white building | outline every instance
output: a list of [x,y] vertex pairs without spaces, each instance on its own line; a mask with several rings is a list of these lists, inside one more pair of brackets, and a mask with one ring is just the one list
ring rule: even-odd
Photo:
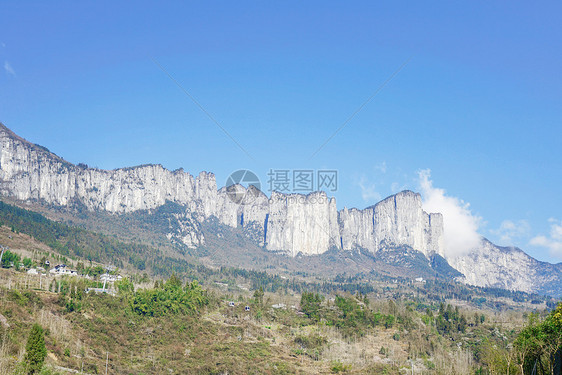
[[78,275],[77,271],[68,269],[66,266],[57,266],[49,271],[52,276],[65,276],[63,275],[72,276],[78,276]]
[[122,276],[118,275],[103,274],[101,275],[100,276],[100,281],[104,282],[108,282],[108,283],[112,282],[119,281],[122,279]]

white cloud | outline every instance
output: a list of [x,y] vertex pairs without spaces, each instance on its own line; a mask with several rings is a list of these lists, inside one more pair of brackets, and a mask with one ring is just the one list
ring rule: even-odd
[[481,237],[478,233],[478,229],[481,223],[481,218],[472,214],[469,204],[455,197],[447,196],[445,190],[434,187],[431,178],[431,171],[427,169],[418,172],[419,183],[423,199],[423,207],[425,211],[432,213],[442,213],[444,221],[444,237],[445,255],[448,257],[453,257],[467,253],[480,245]]
[[549,221],[551,223],[550,232],[549,236],[540,235],[535,237],[531,239],[529,243],[532,245],[547,248],[552,255],[557,257],[562,258],[562,221],[551,218]]
[[522,238],[528,236],[530,232],[530,227],[529,223],[525,220],[513,221],[509,220],[505,220],[501,223],[499,228],[494,230],[490,230],[491,233],[499,237],[501,242],[506,245],[511,245],[514,240]]
[[376,185],[368,182],[366,176],[361,176],[360,180],[357,183],[361,190],[362,199],[366,202],[374,204],[382,199],[380,194],[376,190]]
[[4,68],[7,74],[12,75],[14,78],[16,75],[16,74],[14,70],[8,61],[5,61],[4,66]]
[[375,170],[377,170],[384,174],[387,172],[387,166],[386,161],[384,161],[375,166]]

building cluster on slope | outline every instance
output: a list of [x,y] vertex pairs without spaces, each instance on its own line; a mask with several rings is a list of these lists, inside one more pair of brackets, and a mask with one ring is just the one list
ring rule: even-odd
[[76,270],[72,270],[68,268],[66,264],[59,264],[61,265],[57,265],[50,270],[49,273],[54,276],[79,276],[77,271]]
[[[58,264],[47,272],[45,268],[40,266],[33,268],[29,268],[26,273],[30,275],[35,275],[57,277],[66,276],[79,277],[89,279],[93,277],[89,275],[79,274],[78,271],[71,269],[65,264]],[[103,288],[86,288],[87,293],[93,292],[94,293],[107,293],[112,295],[116,295],[113,285],[116,281],[120,281],[123,277],[117,274],[109,274],[110,270],[114,271],[115,267],[106,267],[106,273],[99,275],[99,281],[103,283]],[[44,265],[48,268],[50,264],[47,260]]]

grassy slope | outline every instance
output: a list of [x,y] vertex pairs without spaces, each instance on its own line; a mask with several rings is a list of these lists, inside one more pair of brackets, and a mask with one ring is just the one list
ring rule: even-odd
[[[347,373],[379,373],[396,374],[410,367],[409,358],[413,359],[416,367],[428,374],[471,373],[478,365],[485,365],[491,347],[504,348],[512,341],[517,329],[522,323],[520,314],[502,315],[487,314],[486,322],[477,326],[470,323],[465,332],[438,333],[434,319],[428,319],[425,312],[406,302],[372,301],[368,310],[395,315],[397,319],[391,328],[363,326],[359,320],[351,319],[345,323],[343,312],[327,299],[322,303],[323,319],[317,323],[291,309],[271,309],[271,303],[284,297],[277,294],[267,294],[263,305],[252,299],[250,295],[240,296],[236,308],[227,307],[225,295],[216,294],[209,305],[196,311],[195,315],[170,315],[163,317],[145,317],[132,312],[127,295],[116,296],[84,294],[81,300],[81,309],[69,312],[65,304],[69,297],[56,293],[26,290],[24,286],[25,274],[3,269],[0,277],[11,280],[12,287],[19,285],[19,291],[0,286],[0,313],[9,325],[0,327],[0,374],[9,373],[22,357],[26,337],[33,322],[39,322],[48,332],[46,339],[49,364],[91,373],[104,373],[107,354],[109,373],[122,374],[282,374],[329,374],[345,369]],[[473,309],[461,309],[471,322]],[[340,323],[333,325],[326,324],[334,317]],[[251,306],[251,312],[243,311],[246,304]]]
[[[402,324],[386,329],[382,327],[356,330],[356,334],[344,335],[342,329],[314,323],[291,310],[276,310],[269,308],[273,303],[298,304],[298,296],[280,289],[275,293],[266,293],[265,308],[258,308],[250,301],[252,292],[244,292],[234,286],[240,282],[260,279],[234,279],[224,291],[217,289],[215,302],[195,316],[171,316],[160,318],[145,318],[132,313],[125,299],[117,297],[86,295],[81,311],[67,312],[58,294],[44,291],[26,292],[27,288],[38,288],[40,277],[2,268],[0,275],[0,312],[11,327],[1,327],[0,374],[9,373],[21,355],[29,327],[36,321],[48,329],[47,344],[50,364],[73,369],[83,369],[87,373],[104,373],[106,356],[109,351],[109,373],[129,374],[200,373],[260,374],[329,373],[351,366],[347,373],[398,373],[399,368],[409,367],[408,356],[415,358],[417,368],[426,368],[427,373],[448,373],[469,367],[475,350],[469,349],[488,337],[504,345],[511,340],[510,332],[522,324],[520,313],[489,315],[485,325],[469,328],[464,335],[442,336],[436,332],[434,325],[425,325],[420,319],[424,315],[423,310],[411,310],[405,302],[397,301],[396,314],[405,314],[414,325],[407,328]],[[0,238],[11,243],[12,249],[27,249],[28,253],[47,250],[46,245],[22,233],[15,233],[5,227],[0,230]],[[410,295],[407,285],[389,283],[388,292],[380,293],[378,298],[371,292],[372,305],[375,310],[390,313],[389,297]],[[469,318],[476,309],[465,302],[464,310]],[[231,309],[226,306],[226,299],[239,301],[237,308]],[[249,314],[242,310],[246,302],[251,304],[252,310]],[[334,311],[333,303],[325,300],[327,311]],[[457,352],[457,343],[463,343],[462,352]],[[212,281],[221,274],[209,275]],[[50,283],[43,279],[43,289]],[[7,290],[8,286],[20,291]]]
[[[257,319],[255,314],[245,312],[242,304],[232,309],[217,301],[210,307],[198,312],[197,316],[176,315],[154,318],[139,316],[130,309],[125,297],[111,297],[107,295],[89,295],[84,298],[81,312],[67,312],[60,301],[61,296],[51,292],[16,291],[0,288],[0,314],[5,317],[9,326],[1,329],[3,361],[1,373],[6,373],[22,356],[22,346],[33,321],[37,321],[47,329],[46,343],[49,355],[47,360],[49,364],[75,369],[83,368],[85,373],[104,373],[107,352],[109,355],[109,373],[130,374],[215,374],[227,372],[231,374],[294,374],[331,373],[331,361],[316,361],[303,354],[296,354],[299,347],[294,341],[295,332],[301,330],[298,316],[293,312],[279,312],[274,315],[283,322],[272,323],[273,316]],[[2,273],[12,273],[11,277],[17,279],[18,273],[3,269]]]
[[[214,281],[226,281],[231,287],[241,282],[253,289],[261,287],[269,291],[288,290],[300,291],[312,289],[328,293],[340,290],[367,293],[379,290],[381,295],[399,298],[400,294],[410,298],[421,293],[425,297],[438,301],[445,297],[450,298],[469,299],[478,295],[481,300],[485,299],[488,304],[495,303],[495,307],[505,307],[511,304],[510,296],[520,303],[533,299],[544,301],[544,297],[534,296],[499,290],[489,290],[436,280],[423,285],[412,285],[410,279],[420,273],[411,274],[411,269],[422,263],[429,264],[425,258],[420,260],[417,252],[407,261],[412,264],[402,268],[386,258],[386,263],[373,257],[356,253],[329,252],[323,256],[315,256],[304,258],[291,258],[278,255],[252,246],[240,231],[211,223],[205,224],[209,243],[222,247],[213,251],[203,249],[197,252],[198,257],[178,254],[170,256],[167,251],[139,242],[125,242],[111,235],[101,234],[50,220],[40,214],[0,202],[0,224],[4,224],[13,230],[12,237],[33,238],[34,242],[27,246],[30,250],[51,248],[54,252],[77,259],[83,258],[128,269],[132,272],[148,272],[154,275],[168,277],[173,271],[210,283]],[[233,266],[259,265],[257,272],[234,268],[218,269],[212,265],[218,257],[218,263]],[[11,246],[15,239],[3,237],[0,228],[0,243]],[[401,274],[401,269],[410,270],[405,279],[385,276],[389,273],[394,276]],[[156,218],[145,212],[143,222],[147,225]],[[403,257],[392,252],[383,252],[387,254],[403,261]],[[396,281],[402,289],[398,295],[394,291]],[[320,275],[330,269],[331,277]],[[207,260],[211,265],[204,267]],[[217,241],[218,236],[222,238],[222,242]],[[355,272],[360,272],[357,276],[353,276]],[[503,296],[504,300],[497,299]]]

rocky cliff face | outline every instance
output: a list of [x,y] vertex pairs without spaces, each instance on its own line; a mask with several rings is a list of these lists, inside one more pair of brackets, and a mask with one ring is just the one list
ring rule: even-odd
[[214,213],[212,202],[216,201],[217,191],[213,174],[203,172],[195,179],[183,170],[171,171],[167,170],[160,165],[146,165],[109,171],[76,166],[56,156],[40,146],[34,145],[18,137],[2,125],[0,131],[0,193],[25,201],[36,200],[58,205],[67,205],[72,199],[79,199],[89,210],[104,210],[116,213],[128,212],[144,209],[151,209],[162,205],[167,200],[190,206],[193,210],[206,216]]
[[486,239],[482,239],[480,246],[468,254],[455,257],[446,257],[449,264],[463,274],[460,280],[469,284],[484,287],[493,287],[552,295],[562,295],[562,288],[560,281],[562,277],[562,264],[556,265],[539,261],[531,257],[521,250],[514,247],[498,247]]
[[389,248],[406,245],[423,253],[427,256],[433,253],[444,254],[443,243],[443,222],[442,215],[437,213],[427,214],[422,208],[421,196],[411,191],[404,191],[388,198],[371,207],[361,210],[344,208],[339,215],[339,223],[341,231],[341,245],[344,250],[364,249],[374,253],[383,248]]
[[307,195],[273,193],[269,199],[252,185],[247,189],[239,185],[224,187],[218,190],[214,175],[203,171],[195,178],[182,170],[170,171],[159,165],[146,165],[109,171],[73,165],[40,146],[34,145],[0,126],[0,193],[24,201],[34,200],[46,203],[64,206],[77,199],[90,210],[103,210],[115,213],[122,213],[153,209],[169,201],[186,207],[185,212],[174,216],[169,237],[190,247],[200,246],[205,242],[197,223],[215,216],[223,225],[248,228],[259,244],[271,250],[288,252],[291,256],[321,254],[331,249],[365,249],[373,253],[385,247],[407,245],[426,254],[443,251],[441,241],[442,221],[439,214],[429,215],[422,210],[420,195],[410,192],[402,192],[362,211],[346,209],[338,213],[335,199],[318,192]]
[[272,251],[282,251],[292,256],[321,254],[331,249],[343,251],[366,251],[374,254],[380,251],[407,247],[421,252],[429,259],[437,254],[441,255],[456,269],[464,274],[463,280],[470,284],[545,293],[561,294],[562,266],[539,262],[517,249],[498,247],[483,239],[482,246],[467,255],[453,258],[447,256],[443,243],[443,218],[440,213],[424,213],[420,195],[409,191],[401,192],[363,210],[345,208],[338,212],[335,199],[320,191],[309,195],[272,193],[269,199],[257,188],[235,185],[218,189],[213,173],[201,172],[196,178],[182,170],[170,171],[159,165],[146,165],[109,171],[73,165],[44,148],[24,140],[0,124],[0,194],[24,201],[33,201],[62,206],[78,201],[90,210],[102,210],[117,214],[157,208],[169,201],[180,205],[181,209],[169,216],[170,240],[193,248],[206,244],[200,223],[214,217],[223,225],[243,228],[244,232],[258,244]]
[[273,192],[269,202],[269,213],[267,225],[267,248],[273,250],[286,250],[294,257],[300,252],[308,255],[324,253],[331,248],[339,248],[339,230],[337,222],[337,212],[335,198],[328,198],[324,192],[316,192],[308,195],[292,194],[288,195]]

